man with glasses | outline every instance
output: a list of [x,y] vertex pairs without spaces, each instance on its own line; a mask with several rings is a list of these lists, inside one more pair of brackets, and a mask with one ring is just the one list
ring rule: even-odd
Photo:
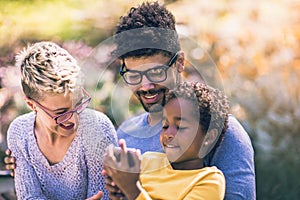
[[122,66],[120,69],[120,74],[123,78],[127,84],[133,85],[137,85],[141,83],[144,75],[146,76],[148,80],[155,83],[159,83],[165,81],[167,78],[167,70],[174,64],[177,59],[177,57],[179,52],[178,52],[173,56],[172,57],[167,65],[159,65],[157,66],[144,71],[132,70],[130,70],[126,67],[124,59],[122,61]]
[[102,156],[107,146],[111,144],[116,144],[116,133],[114,127],[108,117],[102,113],[87,108],[91,99],[89,95],[82,87],[80,69],[75,60],[68,52],[52,42],[39,42],[30,46],[16,56],[16,66],[20,68],[22,88],[25,95],[25,102],[32,112],[19,116],[10,125],[7,136],[8,146],[16,160],[15,177],[15,186],[18,199],[85,199],[89,197],[93,199],[98,199],[102,196],[108,200],[108,194],[105,189],[104,177],[100,174],[102,167]]
[[[162,127],[161,121],[162,117],[162,111],[165,101],[165,92],[171,89],[181,81],[181,74],[184,70],[184,52],[180,50],[180,46],[175,26],[175,20],[173,15],[164,7],[155,2],[153,3],[145,3],[135,8],[131,8],[128,14],[122,17],[117,27],[115,39],[117,47],[114,53],[121,61],[120,74],[143,106],[146,112],[140,115],[132,117],[121,124],[117,132],[119,139],[125,139],[127,146],[129,147],[140,149],[142,153],[149,151],[162,151],[159,138]],[[207,156],[204,162],[206,166],[216,166],[224,173],[226,180],[226,190],[225,199],[242,199],[251,200],[255,199],[255,187],[254,154],[253,149],[248,135],[236,119],[232,115],[229,118],[229,126],[224,139],[218,148]],[[108,186],[112,195],[115,199],[120,195],[116,192],[116,188]]]

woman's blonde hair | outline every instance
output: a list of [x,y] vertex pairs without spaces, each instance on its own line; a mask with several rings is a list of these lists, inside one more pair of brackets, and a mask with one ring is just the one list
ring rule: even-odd
[[66,94],[69,92],[73,92],[77,87],[81,85],[81,81],[80,68],[77,63],[77,62],[67,51],[56,44],[52,42],[42,41],[44,42],[38,42],[32,45],[30,45],[22,51],[16,56],[16,66],[20,67],[21,75],[21,81],[24,94],[29,97],[37,100],[43,97],[44,92],[51,93],[55,93],[59,94],[62,93]]

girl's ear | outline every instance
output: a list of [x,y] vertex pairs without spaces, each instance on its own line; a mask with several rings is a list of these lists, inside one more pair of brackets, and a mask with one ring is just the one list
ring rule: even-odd
[[199,158],[204,158],[213,148],[218,140],[220,134],[219,134],[217,129],[214,128],[214,129],[209,130],[205,136],[204,140],[203,141],[202,145],[199,151]]
[[181,50],[178,54],[177,63],[176,61],[177,65],[177,71],[180,73],[184,71],[184,64],[185,58],[183,50],[182,52]]
[[34,111],[36,111],[36,107],[32,100],[25,96],[24,99],[25,102],[29,108],[30,109]]

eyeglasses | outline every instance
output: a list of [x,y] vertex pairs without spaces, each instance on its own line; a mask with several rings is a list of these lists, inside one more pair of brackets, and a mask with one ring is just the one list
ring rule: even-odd
[[72,118],[72,117],[75,112],[78,114],[80,114],[89,104],[91,100],[91,98],[87,92],[83,89],[82,90],[83,92],[86,97],[86,99],[81,101],[83,102],[77,106],[72,110],[68,111],[58,115],[54,116],[51,115],[49,110],[38,102],[33,99],[26,97],[36,103],[39,108],[40,108],[49,116],[54,120],[55,120],[56,124],[60,125],[61,124],[67,121]]
[[142,81],[143,75],[145,75],[149,81],[154,82],[152,83],[157,83],[165,81],[167,78],[167,70],[176,62],[179,52],[177,52],[170,60],[168,64],[166,65],[160,65],[149,69],[144,71],[132,70],[127,69],[123,58],[123,63],[120,69],[120,74],[123,78],[127,84],[134,85],[140,84]]

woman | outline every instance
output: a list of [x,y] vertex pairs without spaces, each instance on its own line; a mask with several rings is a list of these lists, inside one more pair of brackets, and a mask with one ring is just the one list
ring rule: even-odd
[[104,186],[104,179],[101,175],[102,165],[102,156],[106,147],[110,144],[116,144],[116,135],[114,127],[106,115],[91,109],[86,109],[91,99],[89,95],[82,87],[80,69],[76,61],[68,52],[52,42],[39,42],[30,46],[16,56],[16,66],[20,68],[22,88],[25,95],[25,102],[32,112],[17,117],[10,125],[8,132],[8,146],[16,159],[15,180],[16,192],[18,199],[85,199],[94,195],[100,191],[104,191],[104,198],[108,198]]

